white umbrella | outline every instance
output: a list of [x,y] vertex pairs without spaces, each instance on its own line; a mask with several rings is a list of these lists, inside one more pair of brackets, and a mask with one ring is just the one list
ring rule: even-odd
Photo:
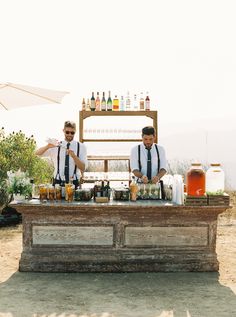
[[41,88],[29,86],[10,83],[0,84],[0,105],[7,110],[15,109],[15,108],[31,106],[38,105],[53,103],[61,103],[62,99],[68,92],[52,90]]

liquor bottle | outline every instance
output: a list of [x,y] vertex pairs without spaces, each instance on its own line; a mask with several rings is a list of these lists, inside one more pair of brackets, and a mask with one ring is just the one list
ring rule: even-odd
[[108,197],[109,201],[110,200],[111,188],[110,189],[109,181],[107,181],[107,183],[104,188],[105,192],[105,196]]
[[86,111],[90,111],[90,101],[88,97],[86,107]]
[[101,109],[102,111],[106,111],[106,105],[105,92],[103,92],[103,95],[101,103]]
[[141,92],[140,96],[139,109],[141,110],[145,110],[144,105],[144,101],[143,92]]
[[138,105],[137,96],[138,95],[134,94],[133,108],[134,111],[137,111],[138,109]]
[[107,111],[112,111],[112,103],[111,94],[109,90],[109,93],[107,103]]
[[125,109],[125,103],[124,98],[125,97],[121,96],[120,105],[120,111],[124,111]]
[[138,186],[135,180],[135,178],[136,177],[132,176],[132,181],[130,185],[130,196],[131,194],[130,200],[132,201],[136,201],[137,199]]
[[29,196],[30,200],[32,198],[35,198],[35,188],[34,179],[30,179],[31,189],[31,194]]
[[86,105],[85,98],[83,98],[82,103],[82,110],[85,111],[86,109]]
[[94,197],[96,198],[97,197],[101,197],[102,195],[101,187],[102,187],[100,182],[98,181],[95,182],[94,191]]
[[147,95],[145,101],[145,109],[146,111],[150,111],[150,100],[148,92],[146,93]]
[[113,111],[119,111],[119,98],[118,100],[117,95],[115,95],[115,98],[113,100]]
[[126,101],[126,110],[129,111],[131,107],[131,102],[130,98],[129,91],[127,92]]
[[101,191],[101,197],[106,197],[105,192],[104,180],[103,182],[102,180]]
[[90,105],[90,109],[91,111],[95,111],[95,101],[94,92],[92,92],[91,102]]
[[62,176],[61,179],[61,185],[60,183],[61,189],[61,198],[64,199],[65,199],[65,176]]
[[95,103],[95,109],[96,111],[100,111],[101,109],[100,100],[99,96],[99,92],[97,92],[97,95]]

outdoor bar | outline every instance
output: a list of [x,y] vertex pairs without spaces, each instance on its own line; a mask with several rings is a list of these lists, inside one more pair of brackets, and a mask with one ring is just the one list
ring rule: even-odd
[[93,201],[85,202],[40,202],[38,199],[20,203],[14,202],[10,205],[16,208],[18,212],[22,213],[23,221],[23,250],[20,261],[19,271],[46,272],[139,272],[143,271],[156,272],[197,271],[218,271],[218,262],[216,252],[216,242],[217,220],[218,215],[226,210],[230,206],[196,206],[176,205],[166,201],[111,201],[107,203],[97,203]]

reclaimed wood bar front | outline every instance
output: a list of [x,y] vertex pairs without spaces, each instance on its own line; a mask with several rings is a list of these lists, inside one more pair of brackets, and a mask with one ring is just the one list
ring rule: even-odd
[[31,201],[23,204],[11,204],[23,215],[23,249],[19,267],[20,271],[51,272],[130,272],[147,271],[152,272],[197,271],[218,271],[218,264],[216,250],[216,240],[217,216],[228,208],[221,206],[178,206],[159,201],[114,202],[98,204],[93,202],[84,203],[80,202],[43,203]]

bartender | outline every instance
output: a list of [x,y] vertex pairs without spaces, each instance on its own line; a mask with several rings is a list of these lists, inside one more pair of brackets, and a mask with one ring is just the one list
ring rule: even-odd
[[38,149],[34,154],[45,157],[49,157],[52,159],[54,166],[54,184],[61,184],[62,181],[65,181],[65,183],[69,183],[72,178],[76,189],[78,187],[81,174],[84,172],[87,166],[87,153],[85,145],[81,143],[74,140],[74,136],[76,132],[76,124],[71,121],[66,121],[64,124],[63,134],[64,132],[64,140],[57,144],[48,143],[47,145]]
[[158,183],[162,177],[166,174],[167,168],[167,164],[165,155],[165,151],[163,147],[154,143],[155,137],[155,129],[151,126],[147,126],[142,129],[142,143],[132,148],[130,158],[130,162],[131,170],[136,177],[142,182],[146,184],[150,182],[154,184]]

